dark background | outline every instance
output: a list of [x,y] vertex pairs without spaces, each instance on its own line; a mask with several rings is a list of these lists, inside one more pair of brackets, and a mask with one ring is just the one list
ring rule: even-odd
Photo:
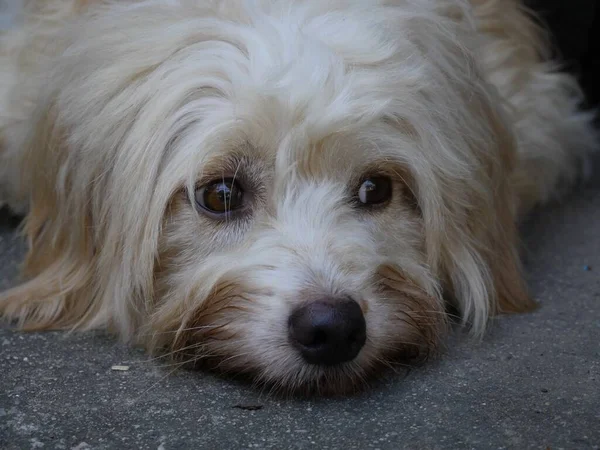
[[545,24],[551,31],[557,52],[556,56],[562,61],[567,69],[578,76],[586,94],[590,105],[598,106],[600,99],[600,43],[600,7],[597,0],[526,0],[527,5],[541,16]]

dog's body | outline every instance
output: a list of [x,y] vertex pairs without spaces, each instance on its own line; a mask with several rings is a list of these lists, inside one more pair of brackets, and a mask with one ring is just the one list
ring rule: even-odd
[[345,390],[359,384],[366,374],[396,358],[422,357],[434,350],[445,328],[445,301],[452,302],[475,333],[482,333],[489,315],[503,311],[524,311],[534,307],[522,280],[517,252],[516,222],[519,216],[573,184],[596,142],[589,116],[577,110],[580,99],[575,81],[545,61],[546,49],[537,29],[516,0],[226,0],[156,0],[111,2],[103,0],[28,0],[0,39],[0,201],[28,214],[25,227],[31,247],[24,271],[30,280],[0,296],[0,313],[28,328],[107,328],[150,349],[169,349],[183,358],[209,360],[226,370],[252,373],[259,379],[287,389]]

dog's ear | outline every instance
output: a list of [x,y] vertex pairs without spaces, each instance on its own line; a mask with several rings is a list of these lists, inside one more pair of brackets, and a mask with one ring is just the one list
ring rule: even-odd
[[482,240],[482,247],[480,251],[490,270],[490,274],[492,278],[496,302],[491,313],[518,313],[531,311],[536,308],[536,304],[531,298],[524,279],[519,252],[519,241],[515,215],[515,205],[510,204],[513,200],[507,185],[496,192],[496,199],[494,211],[496,226],[490,225]]
[[[492,313],[515,313],[531,311],[537,306],[529,294],[522,270],[520,254],[520,243],[517,224],[518,224],[519,199],[514,189],[514,174],[518,156],[516,138],[510,131],[502,112],[493,105],[493,97],[485,97],[479,107],[483,116],[487,118],[492,136],[494,137],[496,153],[487,159],[482,159],[491,184],[489,209],[486,213],[487,223],[476,218],[474,222],[484,229],[477,230],[478,225],[472,225],[473,233],[482,233],[480,252],[490,269],[496,300]],[[472,216],[478,216],[479,211],[471,210]]]
[[513,313],[533,310],[537,306],[529,295],[523,275],[520,261],[516,211],[517,203],[511,181],[514,166],[516,162],[516,148],[514,138],[501,111],[493,106],[493,97],[489,98],[474,91],[469,97],[470,121],[475,124],[481,124],[466,141],[471,149],[471,156],[476,162],[478,169],[473,172],[471,179],[455,179],[447,184],[444,196],[445,211],[438,223],[444,224],[431,228],[435,231],[428,243],[432,252],[439,251],[443,278],[453,299],[461,311],[464,322],[470,324],[475,334],[481,334],[490,316],[499,313]]
[[[474,252],[480,265],[478,272],[479,276],[474,277],[471,283],[476,283],[489,277],[489,315],[500,313],[520,313],[535,310],[536,304],[531,298],[524,277],[519,252],[520,245],[517,228],[512,195],[510,187],[505,182],[498,185],[494,194],[494,201],[489,209],[474,210],[470,211],[471,216],[468,220],[466,240],[473,243],[470,250]],[[471,288],[472,293],[477,291]],[[482,219],[481,215],[487,216]]]
[[21,167],[23,182],[31,193],[29,211],[24,223],[24,230],[30,248],[24,264],[23,275],[27,281],[0,294],[0,317],[16,322],[24,329],[87,328],[98,318],[98,309],[93,303],[94,248],[91,233],[89,210],[84,202],[65,201],[71,176],[63,170],[68,153],[61,131],[56,127],[53,107],[39,113],[37,124],[26,145]]

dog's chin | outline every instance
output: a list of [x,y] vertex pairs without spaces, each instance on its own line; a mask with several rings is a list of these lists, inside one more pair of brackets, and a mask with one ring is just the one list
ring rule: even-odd
[[260,391],[279,397],[334,397],[354,395],[367,391],[378,385],[389,374],[406,374],[410,369],[420,364],[411,358],[413,349],[407,349],[406,353],[399,349],[395,355],[389,355],[384,359],[378,359],[364,365],[356,361],[349,362],[332,366],[321,366],[305,363],[299,359],[296,365],[289,367],[285,373],[273,372],[265,368],[239,366],[227,363],[228,357],[199,357],[182,365],[187,370],[209,372],[217,374],[226,378],[239,381]]
[[[374,299],[368,302],[366,342],[355,357],[348,361],[330,365],[309,363],[291,343],[285,331],[285,320],[269,328],[257,311],[252,309],[248,296],[233,291],[227,301],[207,315],[206,308],[193,315],[193,319],[184,321],[179,330],[171,333],[175,338],[162,347],[176,362],[189,369],[202,369],[243,378],[276,395],[293,396],[333,396],[354,394],[369,388],[389,372],[400,373],[422,364],[439,353],[439,345],[447,329],[447,318],[442,302],[388,267],[379,270],[379,288]],[[250,324],[263,326],[263,333],[253,332]]]
[[[330,366],[325,366],[307,363],[299,354],[294,354],[294,350],[290,349],[291,354],[283,360],[287,362],[283,368],[281,364],[266,366],[256,361],[252,362],[247,358],[233,354],[229,356],[223,355],[219,356],[201,351],[194,353],[177,352],[172,355],[175,363],[188,370],[207,371],[238,380],[252,385],[262,391],[278,396],[310,397],[315,396],[337,397],[358,394],[374,387],[389,374],[403,374],[416,367],[420,366],[437,352],[437,348],[410,344],[383,351],[378,355],[363,355],[363,351],[352,361]],[[187,342],[188,347],[204,346],[199,343]]]

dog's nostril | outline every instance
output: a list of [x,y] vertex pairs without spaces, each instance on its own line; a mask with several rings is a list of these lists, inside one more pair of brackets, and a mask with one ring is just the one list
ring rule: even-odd
[[294,311],[289,320],[289,335],[292,342],[300,351],[305,360],[311,364],[332,365],[352,360],[358,355],[366,340],[366,323],[360,307],[354,300],[348,299],[314,301],[313,302]]

